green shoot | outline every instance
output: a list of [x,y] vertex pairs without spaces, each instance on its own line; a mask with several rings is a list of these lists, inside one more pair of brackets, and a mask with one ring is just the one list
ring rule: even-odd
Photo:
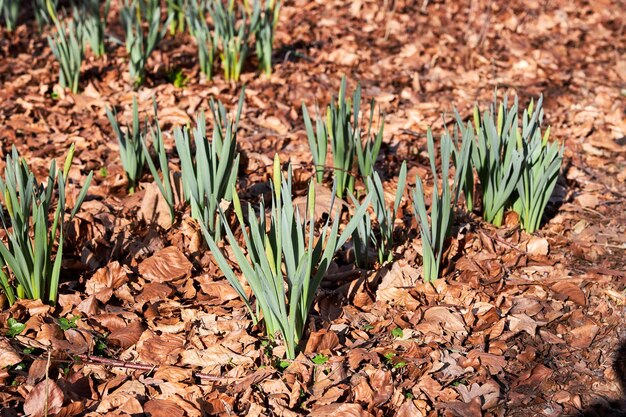
[[280,1],[272,0],[266,0],[263,12],[261,12],[261,2],[258,0],[255,4],[255,11],[252,17],[259,16],[253,23],[253,31],[255,34],[255,43],[256,53],[259,64],[259,69],[267,75],[271,75],[272,69],[272,54],[275,28],[278,21],[281,6]]
[[61,87],[70,89],[73,94],[78,92],[81,65],[84,58],[82,46],[82,40],[79,36],[76,24],[72,18],[67,26],[58,20],[55,20],[56,31],[52,37],[48,36],[48,42],[53,53],[59,64],[60,68],[59,82]]
[[146,128],[141,128],[139,119],[137,99],[133,96],[133,119],[131,127],[126,127],[125,131],[122,131],[116,117],[116,113],[106,107],[106,113],[113,130],[118,140],[120,148],[120,155],[122,162],[129,184],[129,193],[133,194],[142,174],[145,161],[145,156],[143,150],[143,144],[146,134]]
[[[242,9],[242,19],[237,19],[234,6],[234,1],[230,0],[227,7],[221,0],[212,0],[209,4],[209,13],[211,14],[215,28],[215,38],[218,41],[216,47],[219,49],[225,80],[238,82],[249,51],[248,41],[251,31],[251,26],[247,19],[246,11]],[[257,18],[253,16],[251,22]]]
[[542,135],[541,130],[543,119],[542,97],[540,97],[533,112],[534,103],[531,101],[528,109],[523,111],[521,138],[522,153],[525,161],[521,176],[516,188],[517,192],[517,199],[513,208],[519,215],[521,227],[531,234],[540,227],[543,214],[557,181],[563,157],[564,148],[556,142],[549,143],[550,128],[548,127]]
[[171,182],[167,156],[165,149],[162,132],[159,125],[156,99],[153,99],[154,117],[154,127],[151,126],[149,129],[152,140],[153,147],[156,154],[160,170],[162,174],[162,179],[159,175],[157,168],[150,155],[146,142],[141,140],[143,154],[152,175],[157,186],[168,206],[172,225],[175,221],[175,204],[173,187]]
[[79,8],[75,10],[75,16],[79,23],[79,28],[82,33],[83,45],[84,49],[88,44],[95,57],[103,56],[105,53],[105,35],[108,12],[109,14],[111,0],[105,0],[104,7],[102,14],[100,8],[101,0],[83,0],[80,4]]
[[11,32],[16,28],[20,7],[20,0],[0,0],[0,13],[4,21],[6,29]]
[[236,182],[239,163],[239,155],[237,151],[237,140],[236,136],[237,128],[244,101],[243,89],[238,104],[237,112],[234,120],[230,120],[224,107],[221,103],[216,104],[212,99],[210,105],[214,121],[212,141],[208,140],[204,113],[200,113],[197,119],[197,124],[193,131],[195,146],[195,156],[192,152],[189,128],[179,128],[174,131],[176,147],[181,163],[181,171],[184,194],[186,199],[191,205],[191,216],[218,239],[220,235],[218,208],[222,200],[231,201],[233,188]]
[[212,79],[214,61],[218,42],[217,31],[211,32],[207,23],[203,4],[198,5],[197,0],[193,0],[189,5],[187,9],[187,18],[191,34],[198,48],[198,57],[201,72],[205,75],[208,80]]
[[[510,110],[507,105],[507,97],[498,105],[496,96],[489,110],[484,112],[482,119],[481,119],[477,105],[474,109],[474,121],[477,134],[477,140],[472,147],[472,163],[476,169],[483,193],[482,198],[482,210],[484,219],[496,226],[501,226],[505,211],[511,204],[522,171],[524,160],[517,148],[518,137],[517,96]],[[497,106],[497,119],[493,118],[496,114]]]
[[[158,1],[152,0],[134,0],[131,2],[124,0],[124,5],[120,11],[121,23],[125,33],[125,39],[126,49],[129,56],[129,70],[131,81],[135,87],[143,84],[146,74],[146,66],[148,59],[166,33],[169,20],[163,26],[161,23],[161,9]],[[143,28],[147,25],[147,29]]]
[[375,246],[377,250],[379,263],[391,262],[393,259],[394,240],[393,242],[394,224],[398,211],[406,186],[407,167],[405,162],[403,162],[398,177],[398,182],[394,202],[391,207],[387,206],[385,199],[384,190],[380,177],[375,171],[368,181],[368,188],[373,195],[372,204],[379,228],[379,237],[375,237]]
[[416,179],[416,187],[412,191],[413,208],[415,216],[418,221],[421,234],[423,265],[423,280],[430,282],[435,280],[439,277],[440,266],[446,240],[449,236],[454,216],[454,211],[459,193],[458,188],[462,167],[457,167],[454,182],[451,189],[448,179],[452,144],[452,140],[447,132],[442,136],[440,146],[441,166],[441,192],[440,190],[439,181],[435,165],[436,159],[434,141],[430,128],[427,133],[427,144],[433,181],[433,192],[430,210],[430,218],[426,210],[425,196],[422,182],[418,175]]

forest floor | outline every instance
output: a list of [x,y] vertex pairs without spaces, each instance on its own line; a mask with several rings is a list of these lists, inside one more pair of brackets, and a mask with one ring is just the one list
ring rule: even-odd
[[[76,143],[76,158],[69,178],[76,191],[90,169],[95,172],[94,181],[68,239],[58,307],[30,301],[0,305],[0,327],[11,317],[27,325],[18,337],[0,337],[0,416],[43,415],[47,396],[47,415],[258,416],[554,416],[571,414],[622,395],[611,366],[616,348],[626,336],[626,21],[622,2],[607,0],[427,2],[406,0],[296,1],[285,2],[277,29],[274,72],[269,79],[259,76],[252,65],[244,71],[245,104],[237,140],[243,157],[238,185],[244,200],[256,202],[267,190],[274,152],[293,164],[297,194],[304,195],[313,170],[301,112],[302,103],[324,107],[346,73],[352,89],[360,80],[365,99],[375,98],[385,114],[384,144],[376,167],[394,191],[400,163],[408,161],[410,187],[418,174],[429,183],[425,133],[430,126],[437,137],[443,128],[441,115],[456,107],[465,119],[476,101],[483,107],[498,93],[517,92],[523,104],[543,93],[546,118],[554,137],[566,146],[563,169],[541,230],[531,236],[521,231],[513,214],[499,230],[483,222],[478,213],[458,213],[442,279],[432,284],[421,282],[421,249],[408,193],[401,207],[394,263],[366,271],[356,269],[342,251],[323,283],[300,356],[293,362],[276,361],[285,351],[267,344],[261,327],[253,325],[242,303],[216,266],[187,210],[170,229],[161,206],[154,207],[157,191],[148,174],[137,193],[128,195],[116,141],[104,111],[114,105],[124,120],[130,120],[132,96],[123,46],[110,44],[107,58],[89,59],[83,68],[80,95],[65,94],[56,87],[58,68],[46,40],[30,23],[11,33],[0,30],[0,155],[3,159],[14,144],[41,179],[54,157],[61,163],[70,143]],[[138,90],[141,114],[152,115],[152,97],[156,97],[168,149],[173,149],[172,126],[186,124],[215,97],[234,109],[242,85],[225,83],[220,70],[213,81],[201,81],[192,39],[167,36],[150,59],[147,84]],[[182,68],[191,81],[183,88],[175,88],[165,77],[171,68]],[[114,5],[109,26],[122,37]]]

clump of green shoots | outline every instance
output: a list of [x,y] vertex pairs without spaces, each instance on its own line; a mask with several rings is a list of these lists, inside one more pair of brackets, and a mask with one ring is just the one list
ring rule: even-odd
[[[369,247],[374,247],[377,253],[378,262],[382,264],[393,260],[393,251],[394,244],[393,239],[395,219],[406,187],[406,181],[407,169],[406,162],[403,162],[398,177],[398,183],[393,205],[389,207],[386,202],[383,185],[379,175],[375,171],[367,180],[368,188],[371,202],[378,226],[378,233],[372,225],[370,215],[367,211],[353,233],[353,244],[356,262],[359,267],[366,268],[370,265]],[[357,199],[350,195],[357,211],[361,205]]]
[[[471,162],[473,144],[475,140],[475,136],[470,121],[466,126],[455,108],[455,117],[457,122],[457,126],[453,127],[453,139],[452,158],[456,169],[460,171],[459,178],[459,187],[463,192],[465,199],[466,210],[472,213],[474,205],[474,175]],[[444,120],[444,125],[447,131],[446,124]]]
[[255,11],[253,16],[258,16],[253,23],[254,26],[252,30],[255,34],[255,43],[256,53],[258,60],[259,69],[267,75],[271,75],[272,69],[272,56],[275,28],[278,22],[281,7],[280,0],[265,0],[265,6],[261,13],[261,1],[257,0],[255,4]]
[[11,32],[16,28],[20,7],[20,0],[0,0],[0,13],[4,21],[6,29]]
[[329,218],[319,232],[315,232],[315,189],[313,181],[309,185],[306,211],[302,214],[292,201],[292,177],[291,166],[287,172],[287,178],[283,177],[278,156],[274,161],[272,195],[269,222],[266,218],[264,202],[259,209],[260,217],[256,216],[252,205],[248,205],[247,228],[238,194],[233,190],[233,203],[235,212],[243,234],[245,249],[240,247],[223,214],[221,218],[235,259],[254,295],[256,308],[246,294],[245,290],[208,230],[203,229],[209,247],[218,265],[229,282],[244,301],[255,322],[264,321],[267,335],[273,340],[281,338],[285,345],[287,359],[294,359],[308,320],[308,316],[318,288],[336,252],[349,238],[367,207],[372,197],[368,197],[339,235],[339,211],[335,215],[332,224]]
[[[37,182],[25,159],[20,157],[14,146],[7,158],[4,179],[0,178],[0,198],[3,204],[0,208],[0,219],[8,243],[0,241],[0,285],[10,304],[21,298],[39,299],[52,304],[56,303],[60,277],[64,246],[65,226],[76,214],[85,198],[93,173],[89,174],[68,217],[66,213],[66,182],[74,154],[74,145],[71,144],[63,169],[57,170],[55,160],[51,163],[46,185]],[[56,193],[56,207],[52,204]],[[52,224],[49,220],[52,213]]]
[[[146,64],[150,56],[160,41],[165,35],[169,21],[162,25],[161,22],[161,11],[159,1],[155,0],[134,0],[131,2],[124,0],[124,5],[120,11],[121,23],[125,33],[125,41],[127,53],[129,54],[129,70],[131,81],[136,87],[144,82],[146,74]],[[143,28],[145,22],[148,28]]]
[[531,234],[540,227],[543,214],[554,189],[558,178],[563,156],[564,147],[560,146],[556,141],[549,143],[550,128],[548,127],[542,135],[541,128],[543,121],[543,97],[540,97],[535,108],[533,100],[529,105],[528,109],[525,109],[522,118],[522,126],[521,135],[518,131],[518,146],[521,145],[524,164],[521,175],[516,187],[517,195],[513,208],[518,214],[522,228]]
[[133,97],[133,117],[132,126],[127,126],[123,132],[116,118],[116,113],[106,107],[106,113],[110,123],[119,143],[121,161],[127,177],[129,185],[129,193],[133,194],[142,174],[145,161],[145,155],[143,151],[143,144],[146,134],[146,128],[140,126],[140,121],[136,97]]
[[[154,118],[154,125],[149,128],[150,135],[152,138],[153,147],[156,155],[159,168],[158,170],[150,155],[146,141],[141,140],[143,154],[152,175],[157,186],[168,206],[172,225],[175,221],[175,208],[174,191],[171,180],[167,156],[164,144],[163,135],[159,125],[156,99],[153,100]],[[162,178],[158,175],[161,170]]]
[[[245,10],[241,8],[242,19],[237,19],[234,0],[229,0],[228,5],[223,4],[222,0],[212,0],[209,4],[209,12],[212,17],[215,29],[216,38],[218,41],[216,46],[220,54],[220,58],[224,72],[224,76],[227,81],[233,81],[238,82],[249,51],[248,40],[251,33],[251,25],[247,18]],[[252,16],[251,21],[255,21],[256,17]]]
[[316,173],[316,181],[321,184],[323,181],[324,169],[327,155],[328,145],[328,136],[324,119],[320,117],[316,117],[315,122],[315,131],[314,129],[305,103],[303,101],[302,106],[303,117],[308,140],[312,155]]
[[[370,248],[375,245],[375,232],[367,206],[365,206],[365,210],[358,223],[352,233],[352,242],[355,260],[356,265],[360,268],[365,269],[369,267],[370,263]],[[356,211],[359,211],[364,204],[360,203],[358,199],[351,194],[349,195]]]
[[58,0],[34,0],[33,9],[38,28],[41,30],[43,27],[48,25],[52,23],[56,20],[55,11],[57,7]]
[[[433,180],[433,188],[432,201],[430,209],[430,217],[426,209],[425,196],[422,182],[418,175],[416,179],[416,187],[412,191],[413,208],[415,216],[418,221],[421,235],[423,264],[423,279],[428,282],[438,279],[445,241],[449,236],[454,216],[454,209],[458,200],[460,176],[464,166],[457,166],[453,184],[451,188],[448,178],[452,148],[452,141],[447,131],[442,137],[440,145],[441,169],[441,185],[440,187],[436,167],[436,156],[433,136],[429,128],[427,135],[427,146]],[[468,163],[461,159],[460,164]]]
[[328,141],[330,142],[333,161],[334,182],[336,183],[337,197],[342,198],[347,191],[349,195],[354,192],[355,178],[353,170],[356,161],[360,175],[365,179],[371,175],[382,144],[384,124],[382,121],[376,135],[371,134],[372,123],[374,108],[374,99],[371,103],[370,121],[368,126],[366,142],[362,142],[362,133],[359,120],[361,96],[361,88],[359,84],[353,94],[352,100],[346,98],[347,81],[345,75],[342,79],[338,99],[333,98],[327,109],[325,120],[318,116],[316,122],[314,131],[308,111],[303,102],[303,116],[310,148],[313,155],[313,161],[316,167],[316,180],[321,183],[323,176],[323,169],[326,159]]
[[[357,130],[359,134],[354,136],[357,161],[360,175],[364,178],[370,177],[374,171],[374,166],[382,145],[384,126],[384,120],[379,110],[380,125],[378,130],[375,135],[372,135],[372,126],[374,113],[375,103],[374,99],[372,99],[370,105],[370,116],[365,144],[362,142],[361,137],[360,130]],[[355,113],[355,126],[358,126],[358,114]],[[360,99],[360,85],[357,86],[358,96]],[[366,183],[368,190],[370,186]],[[358,108],[354,109],[356,113]],[[355,100],[357,95],[355,94]]]
[[368,184],[369,192],[373,194],[372,203],[379,228],[379,236],[374,238],[375,245],[378,255],[378,262],[381,264],[393,261],[393,253],[394,241],[393,237],[394,229],[394,225],[398,210],[403,197],[406,185],[407,167],[406,162],[403,162],[398,176],[398,182],[394,202],[391,208],[386,204],[383,185],[378,173],[374,172],[372,176],[368,178]]
[[167,0],[167,9],[169,25],[169,30],[171,35],[175,35],[177,33],[183,33],[185,30],[185,8],[189,6],[186,4],[186,0]]
[[[347,83],[345,75],[342,79],[339,95],[336,102],[334,96],[327,110],[326,119],[326,130],[328,134],[332,152],[334,168],[334,178],[336,185],[337,197],[342,198],[346,190],[350,193],[354,192],[355,179],[352,172],[355,155],[356,142],[360,142],[360,131],[358,128],[358,120],[360,108],[361,93],[360,86],[354,92],[352,101],[346,99],[346,87]],[[354,124],[351,124],[352,115],[354,115]]]
[[79,35],[75,21],[72,18],[67,25],[55,18],[56,33],[48,37],[48,42],[52,51],[60,66],[60,83],[61,87],[70,89],[74,93],[78,93],[79,83],[80,71],[84,56],[82,46],[82,40]]
[[79,8],[76,8],[74,13],[78,22],[78,28],[82,33],[83,47],[89,45],[93,53],[97,57],[105,55],[105,34],[108,12],[109,14],[111,0],[105,0],[104,8],[101,14],[100,0],[83,0],[80,4]]
[[179,128],[174,131],[176,147],[181,163],[181,171],[184,197],[191,206],[191,215],[218,240],[221,230],[218,213],[218,209],[222,200],[232,201],[232,191],[236,182],[239,163],[239,156],[237,149],[236,132],[244,100],[244,91],[242,91],[234,120],[230,120],[225,108],[219,101],[217,105],[211,99],[210,106],[214,121],[214,126],[211,142],[207,138],[205,117],[202,112],[197,118],[197,124],[193,131],[193,136],[195,144],[195,155],[192,150],[189,128]]
[[[504,212],[511,205],[523,167],[524,159],[518,148],[518,119],[517,115],[518,103],[516,96],[513,106],[509,109],[507,97],[499,104],[494,96],[494,102],[481,118],[478,107],[474,107],[474,121],[477,138],[472,147],[472,163],[476,170],[482,190],[482,211],[484,219],[496,226],[500,226],[503,222]],[[497,119],[493,118],[497,113]]]
[[214,61],[216,53],[216,49],[218,42],[217,31],[211,32],[205,17],[203,1],[201,0],[202,4],[198,5],[197,0],[193,0],[188,6],[187,11],[187,18],[190,32],[198,48],[198,56],[200,69],[209,81],[212,78]]

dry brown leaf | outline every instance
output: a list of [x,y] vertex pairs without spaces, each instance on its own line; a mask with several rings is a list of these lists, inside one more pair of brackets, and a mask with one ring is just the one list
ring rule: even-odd
[[0,369],[12,366],[18,363],[22,360],[16,349],[11,345],[8,339],[2,338],[0,341]]
[[423,416],[415,405],[413,400],[406,400],[398,409],[397,413],[394,415],[397,417],[421,417]]
[[239,298],[239,296],[233,288],[226,280],[215,281],[208,275],[206,274],[199,277],[195,278],[200,284],[202,291],[210,297],[220,301],[220,302],[224,302]]
[[424,321],[429,321],[434,322],[442,326],[446,330],[455,333],[468,333],[465,324],[461,315],[451,311],[448,307],[442,306],[434,306],[425,311],[424,316]]
[[151,417],[183,417],[185,413],[183,409],[178,405],[172,401],[168,400],[154,399],[149,401],[144,404],[144,412],[146,416]]
[[125,349],[133,345],[138,341],[140,337],[143,332],[143,325],[139,322],[134,321],[130,323],[124,327],[118,328],[112,331],[108,337],[108,340],[124,349]]
[[237,365],[253,364],[252,358],[235,353],[223,346],[215,344],[201,350],[197,349],[187,349],[182,352],[181,355],[180,363],[184,365],[190,365],[202,367],[211,367],[225,365],[231,363]]
[[179,382],[183,381],[188,380],[192,377],[192,370],[175,366],[170,366],[164,365],[159,367],[155,373],[154,378],[169,382]]
[[447,402],[440,405],[445,408],[445,409],[452,412],[452,416],[459,417],[482,417],[480,398],[477,397],[468,403],[457,401]]
[[142,291],[136,298],[136,301],[140,303],[149,302],[160,300],[168,299],[174,292],[172,288],[166,284],[154,282],[145,284]]
[[177,247],[171,246],[161,250],[146,260],[139,264],[139,271],[142,276],[148,280],[162,283],[172,281],[189,276],[193,266],[184,255]]
[[128,282],[128,277],[127,273],[121,265],[117,261],[113,261],[106,266],[98,270],[85,284],[85,292],[89,295],[95,295],[96,298],[103,303],[107,303],[113,294],[113,290]]
[[164,364],[175,364],[177,361],[180,353],[183,349],[185,339],[183,335],[177,334],[176,335],[164,333],[165,334],[153,336],[143,342],[142,346],[138,349],[143,361],[159,365]]
[[509,328],[512,332],[517,333],[523,331],[527,332],[530,336],[535,336],[537,327],[537,322],[525,314],[514,314],[509,317],[508,322]]
[[63,406],[64,396],[62,391],[54,381],[47,379],[37,384],[26,396],[23,408],[24,409],[24,413],[30,417],[43,417],[46,415],[53,415],[58,413]]
[[588,348],[593,342],[599,330],[599,326],[592,324],[588,324],[572,329],[569,333],[568,338],[570,343],[572,347],[577,348]]
[[317,353],[330,354],[333,349],[339,345],[339,339],[335,332],[324,329],[320,330],[321,331],[311,333],[306,345],[305,349],[305,353]]
[[391,397],[393,393],[394,389],[392,382],[391,376],[391,372],[382,369],[378,369],[370,377],[370,384],[374,391],[373,403],[378,406],[380,406],[388,401]]
[[576,284],[572,282],[564,281],[559,281],[550,287],[556,294],[555,298],[563,300],[569,300],[577,304],[582,306],[586,305],[586,298],[584,293],[580,287]]
[[352,349],[348,352],[348,362],[351,369],[357,369],[361,362],[369,362],[374,365],[378,365],[380,363],[380,359],[376,353],[362,348],[358,348]]
[[373,417],[373,415],[362,408],[359,404],[347,403],[340,404],[331,404],[316,408],[309,414],[309,417]]
[[549,249],[549,244],[547,239],[533,236],[527,243],[526,249],[529,255],[534,257],[539,256],[544,256],[548,255]]

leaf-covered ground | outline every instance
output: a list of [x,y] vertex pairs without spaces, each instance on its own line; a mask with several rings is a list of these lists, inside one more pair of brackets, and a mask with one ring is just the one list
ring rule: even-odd
[[[421,249],[407,196],[400,212],[395,263],[369,271],[355,270],[348,250],[342,251],[323,282],[302,352],[295,362],[282,361],[283,349],[269,345],[215,265],[187,211],[166,231],[167,215],[149,175],[136,194],[128,196],[117,147],[103,109],[111,104],[128,121],[133,93],[128,84],[124,47],[110,44],[107,59],[89,59],[82,71],[81,94],[68,96],[54,87],[59,71],[44,37],[30,26],[20,26],[14,34],[0,31],[0,157],[15,145],[42,179],[52,158],[61,161],[71,141],[78,149],[70,177],[75,189],[91,169],[97,172],[87,200],[71,229],[59,304],[55,309],[34,301],[0,305],[0,399],[1,415],[136,415],[169,416],[239,415],[256,416],[554,416],[570,414],[621,395],[611,364],[620,339],[626,337],[626,105],[625,18],[622,1],[489,1],[455,2],[294,0],[285,3],[277,30],[274,73],[269,80],[257,75],[252,64],[245,72],[246,96],[238,140],[243,157],[238,186],[244,200],[256,202],[268,191],[269,166],[275,151],[295,165],[296,193],[302,195],[313,170],[300,111],[302,102],[324,106],[338,90],[342,74],[361,81],[366,99],[375,98],[385,113],[385,143],[377,165],[393,193],[400,162],[407,159],[411,187],[417,174],[427,179],[426,128],[441,132],[441,114],[456,106],[465,118],[476,101],[485,106],[495,91],[516,91],[524,101],[543,93],[553,136],[566,145],[563,173],[547,212],[548,223],[533,237],[521,232],[513,215],[500,230],[483,223],[478,215],[459,212],[442,279],[431,285],[420,281]],[[200,81],[193,42],[187,36],[167,37],[150,59],[148,84],[137,91],[142,112],[151,115],[152,97],[156,97],[168,148],[172,149],[171,127],[186,123],[215,96],[233,109],[241,88],[224,82],[220,73],[212,82]],[[179,90],[166,81],[167,70],[182,67],[191,82]],[[27,325],[19,336],[9,337],[9,317]],[[114,4],[109,29],[122,38]]]

